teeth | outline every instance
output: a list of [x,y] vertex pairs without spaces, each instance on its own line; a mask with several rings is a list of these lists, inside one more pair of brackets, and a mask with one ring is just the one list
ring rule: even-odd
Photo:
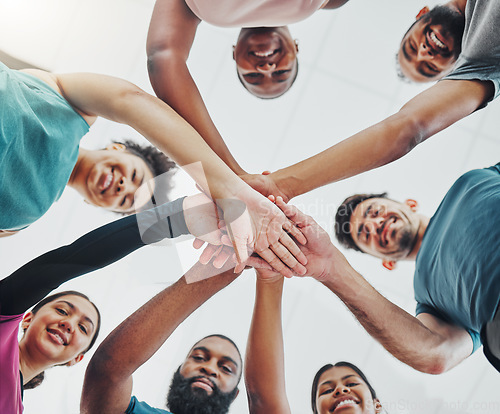
[[337,408],[344,405],[351,404],[349,405],[356,404],[354,400],[350,400],[350,399],[348,400],[344,400],[339,403],[336,407]]
[[447,48],[437,37],[434,32],[431,32],[430,35],[430,37],[436,45],[437,46],[442,49],[446,49]]
[[273,51],[261,52],[253,52],[254,54],[255,55],[259,57],[268,57],[274,54],[275,53],[274,49]]
[[103,188],[106,189],[108,188],[112,181],[113,176],[110,172],[106,178],[105,182],[104,183]]

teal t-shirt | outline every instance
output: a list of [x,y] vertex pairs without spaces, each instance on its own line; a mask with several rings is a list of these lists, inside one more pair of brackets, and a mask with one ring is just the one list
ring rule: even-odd
[[124,414],[173,414],[168,411],[161,409],[154,408],[148,405],[147,403],[138,401],[136,397],[132,396],[130,403]]
[[80,139],[88,132],[89,126],[64,98],[44,82],[33,76],[10,69],[0,62],[0,230],[15,230],[28,226],[42,216],[61,195],[68,181],[77,159]]
[[421,247],[417,255],[414,282],[415,298],[418,303],[416,313],[429,313],[444,320],[463,327],[470,333],[474,344],[474,352],[481,344],[479,333],[484,324],[492,320],[500,301],[500,163],[491,168],[471,171],[460,177],[449,190],[429,224],[424,235]]

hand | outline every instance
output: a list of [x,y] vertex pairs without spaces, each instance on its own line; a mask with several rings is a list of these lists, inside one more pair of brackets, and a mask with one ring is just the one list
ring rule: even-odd
[[339,268],[343,266],[349,266],[348,262],[339,250],[333,245],[327,232],[317,224],[313,218],[304,214],[295,207],[285,203],[281,197],[276,197],[276,204],[295,225],[300,229],[302,233],[307,239],[307,244],[300,246],[301,251],[304,253],[308,261],[306,267],[306,275],[313,277],[319,281],[325,281],[332,273],[332,269]]
[[223,212],[219,212],[217,206],[211,199],[204,194],[200,193],[193,196],[186,197],[183,202],[184,218],[189,232],[196,238],[193,244],[195,248],[200,248],[205,241],[217,249],[222,243],[221,239],[224,233],[221,229],[223,226],[219,219],[219,213],[221,216]]
[[244,180],[248,184],[257,191],[267,197],[270,195],[281,196],[286,203],[290,199],[285,192],[280,189],[274,180],[273,175],[270,171],[265,171],[261,174],[252,174],[240,175],[240,178]]
[[293,275],[290,269],[299,274],[304,274],[305,270],[304,266],[307,260],[296,244],[288,234],[287,231],[300,243],[305,244],[307,240],[304,236],[271,201],[259,195],[249,188],[240,192],[237,199],[229,199],[217,200],[217,204],[222,208],[229,236],[235,248],[239,265],[234,271],[240,270],[242,264],[248,256],[247,251],[247,246],[251,248],[264,259],[276,270],[285,276],[289,277]]

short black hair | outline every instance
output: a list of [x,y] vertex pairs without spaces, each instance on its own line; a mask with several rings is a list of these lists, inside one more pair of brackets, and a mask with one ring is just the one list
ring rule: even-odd
[[316,397],[320,376],[326,371],[332,368],[337,367],[346,367],[351,369],[365,382],[368,387],[371,394],[372,399],[378,398],[374,389],[371,385],[364,373],[355,365],[351,363],[344,361],[340,361],[335,364],[327,364],[320,368],[316,374],[313,380],[312,388],[311,393],[311,403],[312,409],[314,414],[318,414],[316,406]]
[[[255,95],[249,91],[252,95],[260,99],[268,100],[270,99],[274,99],[280,97],[284,94],[289,91],[292,86],[295,82],[299,71],[299,64],[298,57],[296,57],[296,71],[295,75],[292,80],[289,87],[280,94],[276,96],[268,97],[264,97]],[[248,91],[248,87],[247,86],[243,80],[238,70],[238,68],[236,65],[237,76],[240,82],[247,91]]]
[[[125,139],[121,141],[114,141],[112,143],[124,145],[126,149],[126,151],[142,159],[146,164],[152,173],[154,178],[168,172],[175,173],[178,167],[177,164],[155,147],[151,145],[147,145],[139,144],[129,139]],[[153,204],[163,204],[170,201],[168,195],[173,187],[172,181],[169,176],[169,179],[155,180],[155,189],[152,198]],[[136,210],[140,211],[141,209]]]
[[342,246],[348,249],[352,249],[361,252],[362,250],[357,246],[352,237],[351,232],[350,220],[353,213],[357,206],[362,202],[368,199],[377,198],[388,198],[386,192],[378,194],[356,194],[345,199],[336,212],[335,221],[335,234],[337,239]]

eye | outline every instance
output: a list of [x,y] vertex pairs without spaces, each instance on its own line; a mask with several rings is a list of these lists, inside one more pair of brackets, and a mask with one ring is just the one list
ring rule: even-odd
[[134,169],[132,177],[132,181],[134,181],[136,176],[136,169]]
[[89,333],[88,332],[86,327],[82,324],[80,324],[79,327],[81,331],[85,334]]
[[287,73],[291,71],[289,70],[278,70],[274,72],[275,77],[276,76],[279,76]]
[[333,388],[329,388],[324,390],[319,394],[322,395],[326,395],[332,392],[333,392]]
[[222,368],[225,372],[231,374],[233,371],[229,366],[223,365]]
[[354,387],[360,384],[358,383],[347,383],[349,384],[345,384],[350,388]]
[[122,208],[125,204],[127,199],[126,195],[122,200],[122,203],[121,201],[120,205]]
[[56,310],[59,314],[67,316],[68,314],[64,309],[60,308],[56,308]]
[[201,362],[205,359],[202,357],[197,355],[193,355],[192,358],[194,360],[198,362]]
[[242,75],[246,78],[251,78],[255,79],[260,77],[262,75],[256,72],[252,72],[254,73],[248,73],[244,75]]
[[417,50],[414,44],[410,41],[408,43],[411,51],[416,52],[417,52]]

